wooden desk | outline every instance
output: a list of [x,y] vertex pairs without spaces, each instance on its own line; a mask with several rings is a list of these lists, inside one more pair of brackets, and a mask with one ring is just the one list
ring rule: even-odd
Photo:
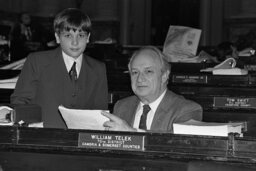
[[[204,111],[203,116],[203,120],[209,122],[217,122],[244,121],[248,121],[248,130],[247,134],[251,136],[256,136],[256,108],[244,107],[245,108],[235,107],[236,108],[228,107],[222,108],[214,106],[214,97],[223,97],[230,98],[228,97],[254,98],[256,101],[256,73],[245,76],[214,76],[210,74],[198,74],[198,71],[202,66],[197,65],[185,64],[178,64],[173,64],[172,71],[169,82],[168,88],[177,93],[185,96],[186,98],[191,99],[197,102],[202,106]],[[109,109],[111,113],[114,105],[116,101],[125,97],[133,94],[131,88],[130,77],[128,73],[121,69],[108,68],[107,73],[108,78],[109,98]],[[195,80],[199,80],[200,83],[194,82],[191,77],[192,82],[182,82],[182,78],[181,80],[174,79],[174,76],[180,74],[187,75],[181,72],[184,68],[189,69],[186,72],[188,76],[202,76],[202,79],[196,79],[193,77]],[[10,103],[10,96],[14,90],[10,89],[0,89],[0,103]],[[0,79],[4,79],[16,76],[18,75],[20,71],[14,70],[0,70]],[[210,64],[202,64],[204,68]]]
[[175,93],[180,94],[187,98],[197,102],[203,107],[203,120],[207,122],[247,122],[247,126],[248,130],[246,134],[250,136],[256,136],[256,72],[251,72],[247,75],[212,75],[212,73],[206,73],[200,72],[200,69],[211,67],[204,64],[188,64],[177,63],[172,65],[173,66],[169,81],[168,88],[175,92]]
[[[47,129],[43,128],[7,127],[0,127],[0,164],[4,170],[48,170],[78,170],[121,171],[125,170],[134,171],[141,170],[166,171],[164,170],[185,171],[197,167],[198,162],[208,167],[221,166],[227,170],[237,168],[244,170],[256,170],[256,139],[248,137],[246,138],[238,138],[231,135],[227,137],[193,136],[175,135],[171,134],[145,133],[115,132],[100,131],[78,130]],[[145,138],[144,150],[128,150],[120,149],[88,148],[82,148],[78,146],[78,139],[79,135],[84,133],[91,134],[127,136],[140,136]]]

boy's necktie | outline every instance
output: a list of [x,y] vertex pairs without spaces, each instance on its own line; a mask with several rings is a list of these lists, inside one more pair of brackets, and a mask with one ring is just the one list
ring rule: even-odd
[[74,84],[77,79],[77,75],[76,66],[76,62],[74,62],[69,72],[69,75],[72,82],[73,82]]
[[141,116],[140,121],[139,128],[142,129],[146,130],[147,129],[146,125],[147,115],[150,110],[151,110],[149,105],[144,105],[143,108],[143,112]]

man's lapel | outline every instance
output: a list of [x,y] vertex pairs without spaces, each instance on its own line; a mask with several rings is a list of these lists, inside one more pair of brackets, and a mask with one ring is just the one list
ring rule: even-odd
[[135,117],[137,108],[139,104],[139,100],[137,97],[133,100],[131,100],[130,105],[127,105],[127,107],[128,107],[126,111],[128,111],[127,116],[127,122],[132,124],[131,125],[131,127],[134,123]]
[[167,90],[167,91],[164,97],[160,103],[155,113],[151,126],[150,130],[156,130],[160,128],[162,124],[163,123],[167,121],[165,121],[166,117],[166,114],[170,112],[169,110],[168,112],[168,108],[171,104],[171,95],[170,91]]

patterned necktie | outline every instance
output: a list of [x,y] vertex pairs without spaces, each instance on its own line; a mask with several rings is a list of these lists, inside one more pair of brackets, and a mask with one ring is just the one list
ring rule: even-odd
[[74,62],[69,72],[69,75],[72,82],[73,82],[74,84],[77,79],[77,75],[76,66],[76,62]]
[[144,105],[143,108],[143,112],[141,116],[140,121],[139,128],[142,129],[146,130],[147,128],[146,124],[147,116],[148,112],[151,110],[149,105]]

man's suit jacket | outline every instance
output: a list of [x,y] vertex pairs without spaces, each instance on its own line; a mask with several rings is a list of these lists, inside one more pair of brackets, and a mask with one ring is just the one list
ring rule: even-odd
[[[173,92],[169,90],[168,89],[164,97],[160,103],[155,113],[151,127],[149,131],[154,132],[173,132],[173,123],[183,122],[189,120],[189,119],[202,120],[202,107],[198,104],[190,100],[185,99],[183,96],[178,95]],[[126,98],[119,101],[115,104],[113,113],[126,121],[131,126],[133,126],[136,111],[140,101],[139,100],[137,96],[131,96]]]
[[108,108],[108,92],[106,71],[105,64],[102,63],[94,59],[84,55],[80,72],[76,86],[71,81],[62,56],[62,52],[60,48],[53,50],[34,53],[29,55],[24,65],[20,75],[14,92],[11,96],[11,103],[16,104],[39,104],[42,109],[42,118],[44,123],[44,127],[63,128],[67,128],[62,117],[58,110],[58,106],[62,105],[69,108],[84,109],[100,109],[104,110]]

